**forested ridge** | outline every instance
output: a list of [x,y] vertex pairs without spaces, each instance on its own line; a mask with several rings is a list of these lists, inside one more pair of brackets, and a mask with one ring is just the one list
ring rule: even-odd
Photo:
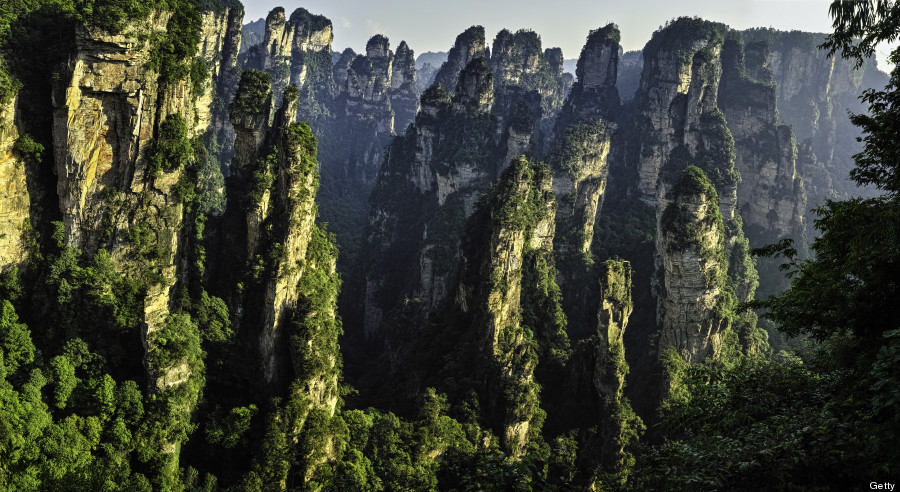
[[537,32],[501,30],[490,46],[481,25],[460,33],[441,68],[417,74],[412,47],[376,34],[361,53],[332,51],[332,21],[303,9],[271,11],[256,45],[242,45],[243,6],[235,0],[11,0],[0,6],[0,288],[0,490],[242,491],[261,490],[851,490],[900,480],[900,142],[900,68],[884,75],[871,62],[875,47],[900,33],[900,11],[893,1],[833,1],[834,32],[825,37],[760,29],[744,31],[697,18],[676,18],[652,35],[638,61],[620,65],[619,27],[611,24],[588,33],[574,76],[564,73],[562,50],[543,46]]

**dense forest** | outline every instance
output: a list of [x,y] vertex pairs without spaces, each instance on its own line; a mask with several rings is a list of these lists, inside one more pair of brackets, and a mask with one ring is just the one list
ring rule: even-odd
[[675,18],[655,32],[641,52],[623,52],[615,23],[590,31],[571,74],[560,48],[544,47],[538,32],[501,30],[490,43],[482,26],[471,26],[418,71],[413,47],[375,34],[361,53],[334,50],[332,20],[300,8],[289,14],[280,7],[250,25],[238,0],[5,0],[0,15],[0,490],[242,491],[247,490],[850,490],[896,483],[900,476],[900,164],[900,68],[884,74],[873,61],[874,49],[900,34],[900,10],[895,2],[836,0],[829,7],[835,30],[829,35],[761,29],[740,30],[698,18]]

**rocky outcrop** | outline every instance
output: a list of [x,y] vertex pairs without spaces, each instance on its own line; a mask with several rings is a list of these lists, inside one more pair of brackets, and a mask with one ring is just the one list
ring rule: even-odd
[[255,352],[266,394],[280,394],[289,387],[290,412],[278,406],[274,411],[275,418],[286,419],[287,437],[283,445],[323,451],[312,456],[302,455],[297,465],[298,472],[308,481],[323,462],[333,458],[334,435],[329,432],[318,434],[306,431],[306,421],[312,413],[331,419],[338,407],[341,364],[337,340],[341,324],[336,309],[340,281],[336,269],[337,250],[332,237],[315,224],[318,177],[316,142],[309,125],[294,121],[300,90],[292,84],[285,90],[281,107],[273,115],[271,108],[273,93],[268,74],[248,69],[243,74],[230,115],[238,135],[228,183],[229,204],[218,232],[225,253],[217,257],[223,268],[236,273],[232,278],[221,274],[218,283],[230,283],[229,301],[234,315],[233,327],[242,333],[247,348]]
[[266,19],[263,43],[250,48],[243,56],[241,63],[244,69],[252,69],[266,72],[272,75],[273,85],[276,96],[276,102],[280,100],[280,95],[290,81],[290,67],[294,42],[295,30],[293,25],[287,21],[284,7],[277,7],[268,14]]
[[472,220],[487,222],[480,237],[469,238],[469,244],[477,248],[466,252],[467,271],[462,273],[459,295],[454,301],[457,306],[475,313],[471,329],[476,341],[474,347],[463,347],[463,350],[477,350],[486,383],[480,388],[486,415],[500,435],[503,446],[514,456],[521,456],[527,444],[531,420],[538,405],[538,386],[533,378],[538,359],[533,340],[543,331],[555,328],[552,322],[525,330],[523,319],[533,320],[541,302],[530,296],[533,305],[526,306],[521,304],[526,292],[537,287],[527,282],[541,275],[528,274],[530,269],[547,268],[551,257],[554,231],[554,206],[551,174],[548,167],[533,164],[521,157],[511,164]]
[[258,285],[258,291],[248,294],[238,293],[233,303],[246,306],[242,311],[248,313],[239,323],[259,332],[258,347],[264,381],[273,386],[277,385],[289,366],[280,347],[301,291],[297,288],[305,270],[305,256],[312,236],[315,217],[314,204],[317,175],[314,142],[306,125],[293,122],[299,90],[293,85],[286,91],[280,109],[272,116],[269,108],[273,97],[268,76],[258,71],[245,71],[230,115],[237,134],[235,158],[231,165],[230,193],[242,199],[226,213],[242,226],[230,228],[240,231],[243,247],[237,249],[240,256],[234,260],[251,265],[252,277],[246,282]]
[[488,59],[489,55],[486,48],[485,33],[483,26],[473,26],[457,36],[454,46],[449,50],[447,60],[440,68],[434,78],[434,84],[439,84],[446,90],[455,90],[459,73],[473,60],[480,57]]
[[[530,121],[532,127],[529,132],[529,155],[536,157],[545,153],[555,120],[564,99],[564,86],[562,78],[562,51],[558,48],[542,49],[540,37],[534,31],[522,30],[513,33],[504,29],[499,32],[494,39],[491,57],[488,62],[494,77],[495,101],[492,109],[503,133],[502,139],[513,143],[523,139],[524,121]],[[499,162],[501,172],[509,160]],[[512,159],[518,155],[509,155]]]
[[413,122],[418,109],[418,94],[414,54],[405,41],[401,41],[397,48],[392,69],[391,80],[391,106],[395,114],[394,127],[395,134],[403,132],[409,124]]
[[[686,361],[697,361],[718,356],[722,341],[721,333],[730,326],[735,314],[731,311],[738,295],[742,301],[753,295],[758,281],[754,263],[750,258],[737,204],[737,186],[741,174],[735,167],[735,143],[721,108],[723,98],[733,86],[721,91],[724,37],[721,26],[700,20],[681,18],[656,33],[643,52],[644,70],[635,99],[636,115],[629,166],[637,171],[635,186],[638,196],[656,209],[656,278],[653,283],[657,300],[657,320],[660,326],[659,354],[673,346]],[[685,182],[684,168],[696,165],[704,180],[711,182],[717,204],[710,204],[713,194],[686,194],[676,189]],[[747,346],[755,345],[756,319],[751,315],[736,328]],[[732,122],[738,126],[753,127],[752,118],[772,118],[763,104],[742,123]],[[720,217],[725,229],[705,228],[698,224],[712,216]],[[715,261],[715,244],[721,240],[723,257]],[[674,243],[671,234],[673,227],[682,234]]]
[[454,110],[458,112],[474,111],[481,113],[487,113],[492,109],[494,100],[494,77],[488,66],[487,61],[483,58],[474,58],[459,74],[459,78],[456,88],[456,95],[454,99]]
[[559,252],[589,255],[594,235],[594,224],[598,216],[607,182],[612,131],[616,127],[612,119],[619,106],[616,84],[616,70],[619,48],[619,30],[614,24],[591,32],[578,60],[578,80],[574,85],[556,124],[557,140],[551,161],[555,172],[555,190],[559,204],[557,220],[562,231],[566,231],[557,243]]
[[[539,85],[541,81],[535,79],[545,70],[552,70],[542,50],[540,38],[534,31],[526,30],[520,30],[514,34],[505,29],[497,33],[492,46],[490,64],[495,76],[498,88],[509,86],[521,86],[527,88]],[[559,65],[556,59],[557,65],[553,71],[558,71]]]
[[692,166],[682,172],[672,191],[672,201],[662,213],[657,234],[657,251],[662,260],[661,290],[665,293],[659,297],[658,317],[661,327],[658,350],[661,355],[670,347],[688,363],[701,362],[707,358],[717,358],[721,350],[723,333],[729,326],[730,321],[725,314],[726,304],[734,302],[726,291],[727,261],[725,251],[725,231],[718,205],[718,197],[715,189],[700,169]]
[[0,270],[5,271],[22,263],[28,258],[23,236],[29,223],[30,198],[27,184],[25,166],[37,156],[23,154],[15,149],[15,145],[20,136],[15,122],[17,97],[13,96],[6,104],[0,105],[0,179],[4,184],[0,191]]
[[723,38],[717,26],[706,21],[682,18],[655,34],[643,51],[644,67],[638,92],[635,98],[636,110],[636,124],[640,126],[642,135],[637,166],[638,181],[637,189],[642,199],[649,204],[657,203],[661,171],[675,147],[683,146],[692,153],[702,146],[704,141],[698,129],[711,126],[700,121],[716,113],[716,98],[721,72],[720,58]]
[[[441,87],[433,86],[421,97],[421,109],[414,124],[406,134],[395,138],[386,157],[370,201],[367,269],[365,295],[365,332],[369,338],[378,332],[389,312],[400,309],[398,302],[408,296],[407,308],[422,314],[429,312],[451,293],[452,279],[457,270],[458,248],[465,218],[472,213],[477,197],[489,184],[496,172],[494,135],[496,130],[490,114],[493,95],[491,74],[484,58],[474,60],[461,72],[457,95],[453,97]],[[386,268],[388,259],[401,268]]]
[[[796,165],[797,149],[793,132],[788,125],[776,125],[776,89],[769,79],[757,80],[751,78],[744,65],[744,52],[742,41],[730,39],[725,44],[723,52],[724,68],[718,99],[735,142],[735,166],[742,178],[737,188],[738,205],[747,235],[754,247],[770,244],[788,236],[798,241],[803,235],[803,214],[805,207],[805,196]],[[766,76],[761,70],[756,70],[757,75]],[[757,58],[761,55],[753,52]]]
[[216,40],[212,43],[203,42],[200,50],[208,67],[212,66],[211,70],[213,86],[204,91],[203,97],[211,97],[211,134],[215,136],[216,141],[211,150],[215,152],[218,146],[221,150],[216,153],[221,163],[230,161],[232,145],[234,141],[234,132],[228,114],[228,108],[235,93],[240,77],[240,70],[238,66],[238,59],[243,45],[242,28],[243,12],[238,9],[230,9],[220,13],[210,12],[203,15],[203,40]]
[[346,48],[341,54],[337,62],[335,62],[332,68],[333,72],[333,76],[335,83],[338,88],[345,88],[347,83],[347,75],[349,67],[357,55],[351,48]]
[[346,111],[353,114],[358,118],[374,120],[376,134],[389,134],[393,131],[394,123],[394,114],[391,108],[390,96],[392,68],[394,56],[389,47],[389,42],[387,38],[377,34],[368,41],[366,49],[366,55],[358,55],[349,66],[347,73],[347,87]]
[[319,15],[313,15],[303,8],[299,8],[291,14],[289,23],[294,29],[291,52],[290,83],[298,87],[311,86],[316,90],[330,93],[334,91],[332,79],[330,75],[331,59],[331,47],[333,39],[333,30],[331,21],[323,16]]
[[632,299],[632,270],[629,261],[609,260],[601,266],[599,283],[601,292],[594,331],[590,337],[579,342],[568,364],[567,398],[577,403],[578,409],[573,409],[569,423],[571,427],[581,426],[580,437],[583,447],[579,451],[580,466],[593,470],[595,474],[620,472],[628,457],[625,448],[632,441],[628,434],[641,428],[641,422],[635,416],[628,400],[624,395],[625,377],[629,370],[625,357],[624,333],[634,307]]
[[[185,233],[185,208],[179,187],[195,154],[188,139],[205,134],[211,128],[216,108],[213,104],[214,83],[221,81],[226,88],[239,38],[234,27],[240,24],[240,13],[227,11],[202,14],[197,56],[209,72],[190,70],[188,77],[163,80],[149,63],[152,47],[146,40],[170,29],[171,12],[153,11],[145,22],[127,24],[121,33],[114,34],[87,27],[76,28],[74,53],[53,89],[53,142],[59,206],[65,231],[65,244],[92,256],[102,248],[108,252],[117,273],[135,279],[144,294],[141,333],[149,390],[164,399],[179,399],[170,425],[187,422],[199,396],[202,359],[172,355],[164,340],[174,332],[199,344],[198,335],[187,328],[191,320],[172,311],[179,269],[190,245]],[[178,452],[183,436],[160,441],[159,445],[166,460],[163,474],[177,474]],[[182,435],[182,430],[174,429],[173,435]],[[209,73],[218,79],[211,83]]]
[[333,31],[331,21],[321,15],[314,15],[302,8],[297,8],[287,20],[284,8],[278,6],[268,14],[265,24],[264,39],[261,44],[252,47],[241,57],[241,63],[244,69],[252,69],[268,73],[272,78],[276,104],[280,104],[281,96],[288,84],[294,84],[303,91],[301,103],[310,97],[306,92],[324,93],[330,96],[334,89],[331,74],[331,43],[333,39]]

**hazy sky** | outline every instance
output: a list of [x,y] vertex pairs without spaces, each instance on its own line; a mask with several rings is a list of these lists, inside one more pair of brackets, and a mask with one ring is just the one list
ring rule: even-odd
[[288,14],[300,6],[315,14],[324,15],[333,21],[335,34],[333,49],[340,51],[348,46],[358,52],[363,51],[368,38],[375,34],[384,34],[390,39],[392,48],[405,39],[416,54],[428,51],[448,51],[457,35],[470,26],[479,24],[485,27],[489,46],[498,31],[504,27],[513,31],[523,28],[533,29],[541,36],[544,47],[561,47],[566,58],[577,58],[589,31],[613,22],[619,25],[622,35],[622,45],[627,50],[641,49],[654,31],[670,19],[681,16],[696,16],[725,23],[735,28],[772,27],[779,29],[827,32],[831,31],[831,20],[828,14],[829,0],[563,0],[547,1],[525,0],[444,0],[439,3],[420,0],[305,0],[288,3],[271,0],[259,1],[245,0],[245,23],[266,16],[270,9],[280,4]]

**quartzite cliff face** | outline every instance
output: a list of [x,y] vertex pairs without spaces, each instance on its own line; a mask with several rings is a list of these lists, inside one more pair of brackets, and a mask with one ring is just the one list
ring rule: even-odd
[[30,200],[25,167],[26,159],[35,157],[22,155],[15,150],[15,145],[20,136],[15,121],[17,97],[12,97],[9,102],[0,106],[0,178],[5,185],[0,190],[0,266],[4,271],[26,261],[26,250],[23,236],[30,221]]

